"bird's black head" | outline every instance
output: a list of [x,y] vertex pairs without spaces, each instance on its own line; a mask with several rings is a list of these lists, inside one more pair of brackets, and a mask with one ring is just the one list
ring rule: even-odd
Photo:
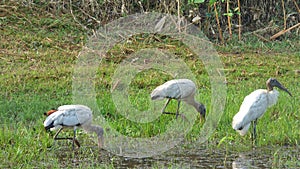
[[269,91],[273,90],[273,87],[277,87],[282,90],[286,92],[291,96],[293,95],[281,84],[278,80],[274,78],[271,78],[267,80],[266,84]]
[[46,131],[51,131],[49,130],[55,126],[53,124],[55,123],[53,122],[47,126],[44,127]]
[[198,111],[200,114],[200,118],[205,120],[206,112],[206,108],[203,104],[199,104]]

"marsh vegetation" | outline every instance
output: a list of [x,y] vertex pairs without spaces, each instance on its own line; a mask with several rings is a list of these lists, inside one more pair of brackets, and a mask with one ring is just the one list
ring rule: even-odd
[[[279,41],[261,41],[260,37],[245,34],[242,41],[233,38],[224,44],[216,43],[214,45],[223,64],[227,89],[226,104],[224,112],[214,132],[204,144],[196,144],[203,123],[199,123],[199,114],[196,121],[178,145],[166,152],[152,157],[139,159],[123,157],[104,150],[98,150],[94,136],[81,132],[78,136],[82,147],[76,151],[71,151],[71,142],[57,142],[53,144],[52,134],[45,132],[43,125],[44,117],[43,113],[52,108],[67,104],[73,104],[72,91],[72,84],[74,69],[78,56],[93,31],[88,31],[79,24],[69,12],[62,12],[56,15],[46,10],[44,5],[40,7],[20,4],[10,1],[5,4],[1,3],[0,34],[1,39],[0,50],[0,118],[1,122],[0,137],[0,168],[96,168],[138,168],[142,167],[163,168],[183,168],[192,167],[215,168],[230,168],[241,163],[251,167],[270,168],[299,168],[300,114],[299,110],[300,72],[299,34],[283,36]],[[162,115],[151,123],[137,123],[129,120],[119,114],[111,96],[112,78],[116,68],[129,55],[144,48],[156,48],[170,52],[175,56],[183,60],[195,76],[195,82],[198,88],[197,99],[206,105],[208,116],[212,108],[211,101],[212,94],[210,80],[206,69],[201,60],[183,44],[178,40],[166,36],[147,34],[141,34],[130,37],[127,41],[118,44],[107,52],[97,71],[95,85],[97,104],[100,111],[96,116],[104,117],[111,128],[126,136],[148,138],[164,132],[170,124],[176,121],[175,116]],[[231,127],[232,118],[239,108],[245,96],[258,88],[266,88],[265,81],[270,77],[276,77],[295,97],[291,97],[281,91],[278,103],[267,111],[265,115],[259,120],[257,127],[258,132],[257,145],[251,145],[250,133],[243,137],[239,136]],[[175,77],[162,71],[150,69],[137,74],[131,82],[128,90],[130,103],[138,110],[147,110],[151,107],[150,94],[155,87]],[[170,110],[176,111],[176,102],[170,102]],[[63,134],[71,135],[72,131]]]

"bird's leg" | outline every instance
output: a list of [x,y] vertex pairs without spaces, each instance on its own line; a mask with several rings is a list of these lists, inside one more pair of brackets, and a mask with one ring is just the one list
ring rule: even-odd
[[256,128],[257,122],[257,118],[254,122],[254,130],[253,128],[254,132],[253,130],[254,134],[254,139],[256,140],[257,135]]
[[58,138],[57,137],[59,133],[60,133],[63,128],[60,128],[56,133],[54,136],[54,140],[60,139]]
[[[177,111],[176,113],[172,112],[166,112],[165,110],[171,99],[172,98],[168,99],[163,108],[162,111],[163,114],[169,114],[176,115],[176,120],[179,114],[180,102],[182,102],[178,100],[178,104]],[[187,119],[186,118],[183,114],[181,115],[183,119]]]
[[[180,105],[181,101],[178,100],[178,104],[176,113],[172,112],[166,112],[165,110],[171,99],[172,98],[168,99],[163,108],[162,111],[163,114],[169,114],[176,115],[176,120],[179,114]],[[186,119],[186,118],[182,113],[181,117],[182,115],[182,118]]]
[[80,143],[79,142],[76,138],[76,129],[78,128],[74,127],[74,132],[73,130],[74,134],[73,137],[72,141],[73,140],[72,145],[73,151],[74,149],[74,143],[79,147],[80,147]]
[[75,143],[79,148],[80,146],[80,145],[78,141],[75,136],[76,132],[76,129],[74,129],[74,134],[73,138],[69,137],[58,137],[58,135],[62,130],[64,128],[60,128],[56,133],[54,136],[54,140],[66,140],[64,139],[72,140],[73,142],[72,146],[74,150],[74,143],[75,141]]
[[61,132],[63,128],[60,128],[54,136],[54,140],[58,140],[67,139],[74,139],[72,138],[61,138],[57,137],[60,132]]
[[253,120],[255,121],[252,121],[253,127],[252,140],[253,143],[257,142],[256,141],[256,135],[257,137],[256,132],[257,119]]
[[253,127],[253,131],[251,133],[252,144],[254,144],[254,121],[251,121],[252,127]]
[[60,128],[56,133],[53,138],[54,140],[54,145],[57,139],[58,140],[62,138],[57,138],[58,134],[60,133],[63,128]]
[[178,100],[178,104],[176,114],[176,120],[179,114],[180,102],[182,101]]
[[76,127],[74,127],[73,133],[74,131],[73,137],[72,148],[74,151],[74,144],[76,137]]
[[56,133],[54,136],[54,141],[59,140],[71,139],[73,138],[59,138],[58,135],[62,130],[64,128],[60,128]]
[[163,108],[161,111],[163,114],[170,114],[166,112],[165,111],[165,110],[171,99],[168,99]]

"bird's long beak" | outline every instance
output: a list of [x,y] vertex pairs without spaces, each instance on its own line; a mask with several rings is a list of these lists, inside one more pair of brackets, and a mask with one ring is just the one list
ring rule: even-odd
[[200,115],[200,123],[205,122],[206,121],[205,116]]
[[281,84],[277,81],[276,86],[277,87],[282,90],[286,92],[292,97],[292,95],[288,90],[287,88],[286,88]]
[[206,120],[206,112],[203,114],[200,113],[200,123],[207,121]]

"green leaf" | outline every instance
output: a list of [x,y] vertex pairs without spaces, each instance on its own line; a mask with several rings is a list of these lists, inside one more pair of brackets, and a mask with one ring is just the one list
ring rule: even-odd
[[235,139],[231,136],[226,136],[222,138],[219,142],[217,146],[218,147],[220,147],[222,143],[226,141],[227,140],[231,140],[231,141]]
[[218,1],[216,0],[209,0],[209,5],[211,6],[216,2]]
[[225,16],[229,16],[232,17],[233,15],[233,13],[226,13],[222,14]]
[[206,1],[204,0],[189,0],[190,5],[192,3],[198,4],[203,3]]

